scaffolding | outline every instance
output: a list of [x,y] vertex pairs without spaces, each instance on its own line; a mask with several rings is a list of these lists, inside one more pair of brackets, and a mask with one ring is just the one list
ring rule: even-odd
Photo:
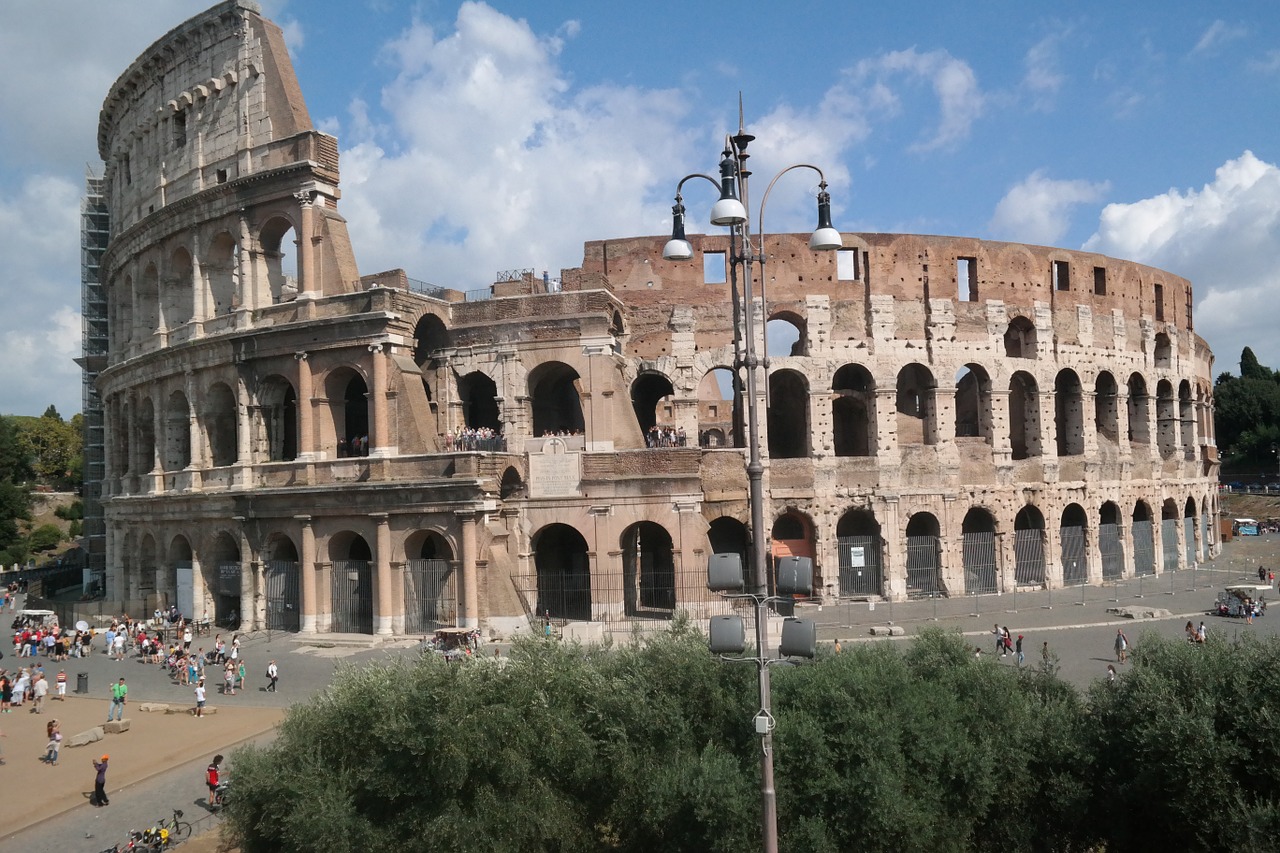
[[105,180],[87,169],[85,194],[81,206],[82,354],[76,361],[82,367],[83,467],[82,503],[83,507],[83,542],[91,584],[105,588],[106,551],[105,515],[101,501],[106,459],[103,406],[96,385],[99,372],[107,366],[108,340],[108,307],[104,283],[100,279],[100,264],[109,239],[109,216],[105,191]]

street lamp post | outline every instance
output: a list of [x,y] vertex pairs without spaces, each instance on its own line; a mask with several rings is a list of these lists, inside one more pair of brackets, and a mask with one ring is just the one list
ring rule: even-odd
[[[715,183],[721,194],[711,211],[710,224],[730,228],[729,272],[734,315],[735,387],[740,381],[740,372],[745,368],[748,457],[746,467],[751,524],[752,590],[750,597],[754,600],[760,710],[755,721],[761,744],[760,762],[764,852],[777,852],[777,815],[773,773],[771,695],[768,659],[765,655],[768,639],[769,592],[764,527],[763,465],[760,452],[758,397],[762,360],[757,356],[753,286],[753,266],[760,263],[762,302],[764,298],[765,260],[763,229],[753,244],[749,212],[748,145],[755,137],[745,132],[741,120],[737,134],[728,136],[719,166],[720,180],[698,173],[687,175],[678,184],[675,199],[672,237],[662,249],[665,260],[689,260],[694,252],[685,235],[682,191],[685,182],[696,177]],[[758,222],[762,222],[767,199],[779,177],[798,168],[812,170],[819,175],[818,226],[808,242],[813,251],[832,251],[842,247],[842,235],[831,226],[830,197],[822,170],[810,164],[796,164],[779,171],[770,182],[761,201]],[[767,343],[762,344],[767,358]]]

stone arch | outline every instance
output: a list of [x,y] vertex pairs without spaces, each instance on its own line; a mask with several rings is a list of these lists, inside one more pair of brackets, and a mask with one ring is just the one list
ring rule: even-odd
[[134,327],[134,313],[133,308],[135,297],[133,276],[126,275],[122,279],[118,278],[113,281],[110,304],[111,320],[109,332],[116,349],[126,348],[136,337]]
[[1149,445],[1151,437],[1149,429],[1150,403],[1145,378],[1139,373],[1135,372],[1130,376],[1127,384],[1128,388],[1127,401],[1128,429],[1128,439],[1131,444]]
[[779,310],[770,317],[766,324],[766,336],[770,355],[778,357],[796,357],[809,355],[809,344],[807,338],[807,322],[803,317],[791,310]]
[[670,378],[663,374],[652,370],[643,370],[631,384],[630,394],[632,407],[640,430],[648,446],[653,447],[660,446],[661,442],[658,436],[658,427],[671,423],[671,413],[661,411],[661,406],[665,400],[669,405],[675,391]]
[[418,320],[414,333],[414,362],[422,369],[435,369],[439,354],[453,347],[452,334],[440,317],[432,313],[427,313]]
[[337,444],[337,456],[357,456],[366,455],[370,421],[369,414],[369,392],[364,376],[352,366],[342,366],[331,371],[325,378],[325,391],[330,407],[330,419]]
[[[791,556],[814,558],[815,554],[815,532],[812,520],[803,513],[794,507],[788,507],[774,519],[770,531],[771,551],[769,588],[771,592],[775,589],[777,563],[780,558]],[[816,588],[818,578],[812,578]]]
[[836,525],[837,549],[839,564],[838,592],[841,597],[881,595],[884,587],[883,566],[884,544],[881,527],[873,511],[868,508],[855,508],[847,511],[841,516]]
[[1038,388],[1036,380],[1033,375],[1025,371],[1016,371],[1010,379],[1009,396],[1010,443],[1013,459],[1018,460],[1041,456],[1043,449]]
[[528,385],[532,414],[534,436],[561,434],[580,434],[584,432],[584,421],[579,389],[580,376],[573,368],[563,362],[553,361],[540,364],[528,373]]
[[373,634],[373,592],[372,549],[363,535],[350,530],[341,530],[330,536],[327,545],[328,556],[331,564],[330,578],[331,630],[336,633]]
[[[157,544],[153,535],[149,532],[144,532],[139,542],[136,570],[138,598],[149,603],[150,596],[158,592],[157,586],[159,575],[161,571]],[[164,601],[157,603],[167,607],[169,602]]]
[[1164,332],[1160,332],[1155,335],[1154,341],[1153,358],[1154,366],[1158,369],[1168,369],[1172,367],[1172,342],[1170,336]]
[[498,390],[495,381],[482,371],[471,371],[458,379],[458,394],[465,426],[474,429],[488,428],[498,433],[503,432],[498,401]]
[[721,516],[711,520],[708,526],[708,543],[711,554],[730,553],[739,555],[746,577],[747,585],[750,590],[755,584],[751,576],[752,566],[750,559],[750,538],[747,526],[739,520],[728,516]]
[[999,566],[996,539],[997,530],[996,521],[991,512],[983,507],[973,506],[967,512],[962,523],[962,561],[966,594],[991,594],[999,591]]
[[237,401],[230,387],[224,382],[215,382],[206,393],[202,420],[204,427],[211,465],[215,467],[223,467],[235,464],[238,458],[237,423]]
[[810,456],[810,442],[811,438],[808,383],[804,375],[796,370],[784,369],[771,372],[768,376],[770,399],[768,411],[768,438],[769,456],[776,458],[804,458]]
[[[164,596],[166,605],[176,605],[181,613],[188,618],[202,618],[207,607],[197,611],[190,573],[194,566],[193,548],[184,534],[177,534],[170,541],[166,551],[166,557],[161,575],[157,580],[157,591]],[[185,574],[185,582],[180,583],[180,578]]]
[[137,453],[138,468],[134,469],[136,473],[144,474],[160,468],[160,463],[157,452],[156,417],[155,404],[152,398],[148,396],[139,401],[136,424],[138,434]]
[[537,577],[537,595],[535,615],[546,618],[588,621],[592,619],[592,597],[590,567],[586,540],[574,527],[561,523],[553,523],[538,530],[532,538],[531,543]]
[[876,448],[876,418],[874,378],[867,368],[858,364],[845,364],[836,371],[832,381],[832,418],[834,445],[835,456],[874,456]]
[[236,289],[239,249],[238,243],[228,231],[220,231],[212,239],[201,269],[205,278],[211,316],[221,316],[229,314],[239,307],[239,299]]
[[158,270],[154,263],[149,263],[145,267],[135,287],[135,294],[133,315],[135,332],[132,337],[135,342],[141,343],[155,333],[163,329],[160,299],[160,283]]
[[[698,385],[698,406],[699,444],[704,447],[726,445],[743,447],[744,419],[740,386],[731,370],[725,367],[712,367],[703,376]],[[718,440],[719,444],[712,443]]]
[[169,395],[164,415],[164,443],[162,465],[164,471],[179,471],[192,465],[191,422],[191,410],[186,394],[180,390],[175,390]]
[[290,381],[279,374],[272,374],[259,383],[253,425],[254,432],[253,439],[257,458],[269,461],[291,461],[298,456],[298,409],[296,393]]
[[236,630],[240,628],[241,618],[246,615],[241,612],[242,558],[238,539],[225,529],[215,533],[201,560],[202,575],[205,580],[206,597],[212,605],[215,624]]
[[1034,359],[1037,353],[1037,340],[1035,324],[1025,316],[1014,316],[1009,322],[1003,337],[1006,357]]
[[1032,504],[1027,504],[1020,509],[1015,517],[1014,523],[1015,585],[1043,586],[1045,582],[1045,519],[1039,508]]
[[1107,370],[1100,371],[1095,381],[1094,414],[1094,422],[1097,435],[1112,442],[1118,442],[1119,412],[1118,385],[1113,375]]
[[917,363],[909,363],[900,370],[897,377],[896,408],[898,445],[935,445],[938,440],[936,397],[936,383],[932,374],[925,366]]
[[941,570],[941,528],[937,517],[929,512],[917,512],[912,514],[908,520],[905,531],[907,550],[906,570],[908,595],[916,597],[946,596]]
[[1124,575],[1125,556],[1123,547],[1124,541],[1121,510],[1114,501],[1105,501],[1099,509],[1098,541],[1104,580],[1118,580]]
[[266,221],[259,232],[258,239],[261,250],[261,274],[256,278],[260,283],[257,305],[276,304],[295,299],[299,288],[297,277],[297,234],[294,223],[284,215],[276,215]]
[[1185,378],[1179,384],[1178,396],[1179,434],[1179,442],[1186,458],[1191,458],[1195,450],[1195,407],[1190,384]]
[[1080,380],[1075,371],[1069,368],[1064,368],[1057,373],[1055,380],[1055,420],[1057,453],[1060,457],[1080,455],[1084,453],[1084,429],[1083,394]]
[[447,538],[437,530],[421,529],[411,533],[405,540],[404,603],[405,633],[424,634],[456,624],[458,607],[456,561],[453,548]]
[[971,437],[980,437],[990,444],[992,440],[992,415],[991,382],[989,374],[980,364],[968,363],[957,372],[955,386],[955,434],[956,438]]
[[192,257],[189,251],[183,246],[178,246],[170,256],[168,274],[161,296],[165,327],[172,330],[191,322],[194,315],[194,300],[195,294]]
[[1156,397],[1157,437],[1158,447],[1161,458],[1168,459],[1172,458],[1177,448],[1177,436],[1179,425],[1173,392],[1173,387],[1170,381],[1162,378],[1157,385]]
[[1064,585],[1079,585],[1087,583],[1088,575],[1088,566],[1086,546],[1088,525],[1087,514],[1082,506],[1077,503],[1070,503],[1062,512],[1059,534],[1060,554]]
[[1196,539],[1196,529],[1198,521],[1198,508],[1194,497],[1189,497],[1185,500],[1183,515],[1183,537],[1185,549],[1186,565],[1190,566],[1198,563],[1199,550]]
[[527,496],[527,486],[521,474],[515,467],[509,466],[504,470],[500,484],[500,499],[505,500],[518,499]]
[[1133,559],[1135,575],[1142,576],[1155,574],[1155,557],[1154,538],[1155,534],[1152,509],[1144,500],[1137,500],[1131,513],[1130,539],[1133,545]]
[[670,533],[661,525],[651,521],[641,521],[627,527],[620,536],[623,570],[623,593],[624,611],[627,616],[654,615],[654,610],[669,617],[674,611],[676,604],[674,549]]

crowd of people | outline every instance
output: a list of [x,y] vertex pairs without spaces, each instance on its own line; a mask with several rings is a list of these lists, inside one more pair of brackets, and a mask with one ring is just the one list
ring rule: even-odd
[[655,425],[650,427],[646,435],[646,446],[651,448],[686,447],[686,434],[683,427],[660,426]]
[[505,436],[489,427],[466,427],[455,435],[452,431],[446,432],[444,440],[445,444],[445,452],[452,452],[456,451],[465,452],[479,451],[490,452],[501,452],[506,450]]

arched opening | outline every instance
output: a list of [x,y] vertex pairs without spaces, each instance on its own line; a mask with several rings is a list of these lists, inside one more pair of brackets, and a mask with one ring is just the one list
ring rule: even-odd
[[839,593],[840,597],[881,595],[883,590],[883,543],[880,524],[870,509],[853,509],[842,515],[837,524],[837,548],[839,560]]
[[238,456],[237,445],[237,406],[234,394],[226,383],[214,383],[206,394],[203,420],[211,463],[213,467],[223,467],[235,464]]
[[1088,575],[1088,566],[1086,548],[1087,514],[1079,504],[1072,503],[1065,508],[1062,514],[1059,534],[1060,544],[1060,553],[1064,585],[1081,585],[1087,583]]
[[501,434],[502,430],[499,407],[497,399],[498,394],[495,382],[486,374],[476,370],[458,379],[458,394],[466,427],[473,429],[490,429],[496,434]]
[[299,288],[297,277],[297,237],[292,223],[280,216],[267,221],[258,237],[262,252],[263,274],[258,280],[265,283],[266,292],[259,294],[259,304],[275,304],[296,299]]
[[285,535],[276,533],[270,537],[265,550],[266,560],[264,575],[266,590],[266,619],[268,629],[295,632],[299,631],[301,614],[299,584],[300,576],[298,551],[293,541]]
[[672,539],[666,529],[654,522],[644,521],[629,526],[623,533],[620,542],[622,551],[624,612],[628,616],[670,616],[676,606],[675,573]]
[[298,456],[298,409],[296,395],[292,384],[281,375],[268,376],[259,386],[257,413],[254,423],[254,448],[258,458],[274,462],[291,461]]
[[119,419],[116,423],[107,444],[111,457],[111,470],[116,477],[125,476],[134,472],[134,460],[132,454],[132,443],[131,438],[134,422],[131,404],[126,400],[121,403],[119,410]]
[[171,601],[155,597],[158,591],[158,576],[160,572],[157,543],[149,532],[142,536],[139,548],[137,562],[137,597],[142,599],[151,610],[167,608]]
[[965,578],[965,591],[967,595],[992,594],[999,591],[999,575],[996,542],[996,526],[994,517],[985,508],[973,507],[967,512],[962,524],[962,560]]
[[151,397],[146,397],[139,404],[136,425],[138,440],[136,465],[131,468],[135,473],[145,474],[157,469],[160,465],[157,456],[157,439],[155,427],[155,406]]
[[1014,528],[1015,584],[1042,587],[1045,582],[1045,523],[1043,515],[1035,505],[1026,505],[1016,514]]
[[1189,567],[1199,563],[1199,553],[1196,540],[1197,510],[1195,500],[1189,497],[1185,502],[1184,511],[1184,523],[1185,563]]
[[528,378],[529,394],[531,399],[534,436],[583,434],[584,430],[583,412],[577,385],[580,377],[574,369],[560,362],[550,362],[538,366],[531,371]]
[[452,337],[443,320],[435,314],[425,314],[417,323],[414,334],[414,362],[422,369],[435,369],[436,365],[435,361],[439,354],[453,346]]
[[533,538],[532,545],[537,576],[536,615],[547,618],[588,621],[592,618],[591,581],[586,541],[577,530],[565,524],[555,523],[542,528]]
[[202,271],[205,277],[209,301],[209,313],[212,318],[229,314],[238,307],[239,300],[236,291],[236,275],[239,251],[237,243],[230,233],[223,231],[214,236],[202,266]]
[[930,371],[922,365],[914,363],[902,367],[897,378],[896,401],[897,434],[899,446],[916,445],[935,445],[938,439],[936,411],[936,384]]
[[505,501],[523,498],[527,496],[526,485],[519,471],[513,467],[509,467],[504,470],[500,485],[500,498]]
[[801,316],[789,311],[782,311],[770,318],[766,325],[766,331],[769,355],[773,357],[803,356],[808,354],[808,344],[806,336],[806,322]]
[[1095,382],[1094,416],[1095,428],[1098,437],[1113,443],[1118,442],[1119,413],[1118,398],[1118,385],[1111,372],[1101,371]]
[[1043,452],[1037,381],[1030,373],[1020,371],[1013,374],[1010,381],[1009,394],[1010,444],[1013,459],[1017,460],[1040,456]]
[[137,282],[135,290],[135,300],[133,312],[135,324],[132,339],[141,344],[162,328],[159,275],[155,264],[148,264]]
[[1172,384],[1167,380],[1159,380],[1157,387],[1156,401],[1157,413],[1157,435],[1158,447],[1161,458],[1168,459],[1173,457],[1177,448],[1177,439],[1179,428],[1179,422],[1175,407]]
[[793,370],[779,370],[769,374],[770,402],[768,410],[768,439],[769,455],[774,458],[804,458],[810,456],[809,445],[810,437],[808,387],[803,375]]
[[1057,375],[1055,382],[1055,417],[1057,454],[1061,457],[1080,455],[1084,453],[1083,400],[1081,383],[1077,374],[1072,369],[1062,369]]
[[1139,500],[1135,503],[1131,518],[1131,535],[1134,558],[1134,571],[1136,576],[1152,575],[1156,572],[1153,517],[1151,508],[1143,501]]
[[1190,383],[1184,379],[1179,386],[1179,408],[1180,442],[1185,458],[1190,459],[1194,458],[1195,448],[1195,412]]
[[699,444],[705,448],[730,444],[735,447],[744,447],[742,397],[732,371],[723,367],[710,370],[703,376],[698,386]]
[[674,414],[672,400],[674,389],[669,378],[656,372],[644,372],[631,385],[631,400],[633,411],[647,447],[683,446],[683,434],[678,435],[672,423]]
[[367,455],[369,432],[369,409],[368,390],[364,377],[350,367],[342,367],[333,371],[326,379],[326,391],[330,404],[330,409],[338,457]]
[[163,470],[168,471],[179,471],[191,465],[191,412],[186,396],[182,391],[175,391],[170,394],[165,412],[164,431],[165,438],[163,462]]
[[1128,426],[1128,439],[1131,444],[1150,445],[1149,421],[1150,415],[1150,402],[1145,381],[1142,375],[1138,373],[1133,373],[1128,380],[1128,395],[1127,404]]
[[[771,558],[768,565],[769,575],[768,583],[771,595],[775,592],[778,561],[785,557],[814,557],[813,526],[810,520],[795,509],[790,508],[775,518],[770,532],[771,548]],[[815,576],[810,579],[816,590],[820,580]],[[789,611],[783,610],[784,615],[789,615]]]
[[329,558],[331,562],[331,597],[332,613],[331,630],[336,633],[373,633],[373,602],[372,553],[369,545],[363,537],[353,532],[343,531],[333,536],[329,543]]
[[832,382],[832,421],[835,456],[875,456],[876,442],[875,407],[875,385],[873,377],[865,367],[855,364],[846,364],[837,370]]
[[746,525],[736,519],[722,516],[712,520],[708,528],[709,554],[738,554],[746,579],[747,588],[752,590],[755,586],[750,555],[750,541]]
[[217,534],[207,561],[212,570],[205,569],[206,589],[212,598],[215,624],[233,630],[239,630],[243,614],[241,610],[241,595],[242,569],[240,549],[237,540],[226,531],[222,531]]
[[1168,334],[1161,332],[1155,335],[1153,356],[1154,366],[1158,369],[1168,369],[1172,367],[1172,347],[1171,340]]
[[966,365],[957,372],[955,386],[955,437],[960,438],[981,438],[990,444],[992,437],[992,419],[991,384],[989,376],[984,368],[979,365],[970,363]]
[[940,526],[936,517],[927,511],[911,514],[906,529],[907,551],[907,592],[910,597],[932,597],[946,594],[941,574],[941,559]]
[[194,283],[192,257],[185,247],[179,247],[170,255],[169,274],[163,288],[162,300],[166,329],[175,329],[190,322],[194,313]]
[[409,634],[429,634],[441,628],[453,626],[457,624],[457,599],[453,552],[447,541],[439,532],[429,531],[416,531],[406,539],[405,547],[406,561],[404,575],[404,603],[405,632]]
[[1163,555],[1162,567],[1165,572],[1176,571],[1178,567],[1181,538],[1179,527],[1179,520],[1180,508],[1174,499],[1170,498],[1162,502],[1161,532]]
[[1022,316],[1018,316],[1011,319],[1004,335],[1004,345],[1006,357],[1017,358],[1036,358],[1036,329],[1031,320]]
[[110,294],[111,323],[109,327],[109,333],[117,351],[126,349],[134,338],[134,326],[133,303],[135,298],[134,283],[131,276],[125,276],[121,285],[118,279]]
[[194,596],[193,555],[190,543],[184,535],[177,535],[169,544],[166,566],[157,582],[157,592],[163,596],[166,605],[176,604],[180,613],[190,619],[203,618],[206,614],[207,606],[198,613]]
[[611,349],[616,354],[621,355],[623,351],[623,340],[626,335],[626,329],[622,315],[619,311],[615,310],[612,315],[609,329],[609,333],[613,340]]
[[1123,532],[1121,526],[1121,510],[1114,502],[1108,501],[1101,506],[1099,514],[1099,526],[1098,539],[1104,580],[1118,580],[1123,576],[1125,560],[1123,546]]

